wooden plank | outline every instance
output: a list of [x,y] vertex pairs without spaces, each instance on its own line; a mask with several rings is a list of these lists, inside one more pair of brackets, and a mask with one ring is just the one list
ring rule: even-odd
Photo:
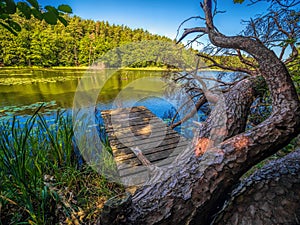
[[[116,118],[117,122],[116,120],[117,123],[111,123],[111,118],[107,118],[105,122],[106,122],[108,130],[113,129],[127,128],[127,127],[143,125],[145,126],[151,124],[149,125],[163,125],[164,123],[156,118],[152,117],[154,118],[151,118],[151,123],[150,123],[150,119],[148,120],[129,120],[131,119],[125,120],[120,120]],[[128,123],[126,123],[124,122],[128,121]],[[122,121],[123,123],[121,123]]]
[[102,116],[103,115],[107,114],[112,115],[116,114],[118,115],[122,113],[123,112],[129,111],[132,112],[141,112],[145,111],[150,112],[146,107],[142,106],[137,106],[139,107],[122,108],[109,110],[105,110],[101,111]]
[[[147,155],[146,158],[152,163],[157,161],[162,160],[166,158],[172,153],[173,153],[173,149],[167,149],[169,150],[162,151]],[[123,169],[128,168],[132,166],[138,166],[143,164],[135,157],[130,159],[124,160],[118,160],[121,161],[118,166],[118,169]]]
[[[124,143],[119,141],[115,139],[110,139],[109,137],[110,144],[111,142],[111,147],[115,147],[117,149],[123,149],[125,145],[126,148],[139,147],[143,146],[141,150],[145,150],[146,149],[150,146],[153,146],[152,142],[153,143],[154,141],[158,141],[161,139],[158,137],[156,138],[150,139],[150,138],[134,142],[128,142],[124,141]],[[178,143],[183,141],[179,138],[181,137],[174,137],[174,135],[168,135],[164,137],[164,138],[160,143],[160,145],[164,145],[174,143]]]
[[[177,148],[181,149],[186,148],[186,143],[182,143],[179,145],[178,145],[175,143],[170,143],[172,144],[168,144],[161,146],[157,146],[159,147],[152,149],[154,148],[144,150],[142,151],[145,156],[158,152],[164,151],[168,151],[170,149],[175,150],[173,149]],[[126,161],[124,160],[135,158],[135,156],[130,149],[126,148],[125,148],[121,150],[120,150],[119,154],[116,154],[115,156],[115,160],[118,161]]]
[[[167,126],[166,124],[162,123],[159,121],[158,121],[154,123],[143,123],[133,124],[127,124],[111,125],[107,126],[107,127],[106,131],[110,133],[117,131],[125,131],[129,129],[134,130],[141,131],[146,130],[144,131],[150,132],[157,131],[166,128]],[[174,132],[177,132],[173,130],[171,130]]]
[[[184,150],[187,144],[186,139],[181,136],[169,127],[160,119],[155,116],[151,111],[144,107],[134,107],[130,108],[127,108],[112,110],[101,111],[108,138],[111,145],[120,177],[125,185],[141,183],[147,180],[148,172],[146,167],[141,165],[141,163],[132,151],[131,148],[138,147],[149,161],[155,165],[162,166],[167,165],[172,162],[180,150]],[[174,153],[174,149],[176,149],[176,153]],[[112,119],[114,120],[112,125]]]
[[163,132],[158,132],[153,135],[146,136],[133,136],[133,134],[132,133],[128,134],[115,134],[115,136],[110,136],[109,139],[111,141],[117,143],[117,142],[122,143],[126,143],[126,147],[128,143],[129,145],[129,147],[132,142],[135,146],[140,145],[148,143],[166,140],[175,138],[179,139],[179,137],[175,136],[175,133]]
[[[173,148],[173,149],[177,147],[184,146],[182,147],[186,146],[186,142],[185,141],[181,141],[176,138],[177,139],[172,139],[165,141],[161,143],[157,146],[153,145],[150,143],[144,143],[143,148],[140,148],[141,151],[142,149],[143,154],[151,154],[151,152],[159,151],[163,151],[164,149]],[[114,152],[114,156],[117,157],[120,155],[129,154],[131,153],[131,148],[137,147],[133,145],[131,146],[124,145],[122,144],[117,145],[121,148],[117,148],[116,146],[112,146],[112,149],[117,151]],[[169,146],[171,147],[168,147]]]
[[[163,151],[147,155],[146,156],[148,160],[152,163],[154,163],[159,162],[168,158],[169,157],[177,156],[178,154],[178,152],[174,153],[172,148],[167,150]],[[121,170],[131,168],[136,166],[140,166],[143,164],[135,157],[134,159],[134,157],[126,160],[124,160],[119,162],[118,169]],[[183,151],[185,148],[186,147],[182,147],[177,149]],[[156,155],[156,154],[161,154],[158,158]]]
[[174,135],[176,136],[177,132],[175,131],[169,130],[165,128],[162,127],[162,129],[156,129],[150,130],[150,128],[145,127],[145,129],[141,129],[135,130],[134,126],[133,128],[124,129],[120,129],[115,131],[111,131],[110,133],[110,137],[112,138],[125,139],[126,139],[133,136],[137,138],[147,138],[151,136],[152,138],[155,137],[163,135],[163,134]]

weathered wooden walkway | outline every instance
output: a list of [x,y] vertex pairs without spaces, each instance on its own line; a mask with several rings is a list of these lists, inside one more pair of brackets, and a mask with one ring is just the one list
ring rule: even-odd
[[145,182],[148,178],[148,174],[147,167],[143,166],[141,162],[132,151],[137,148],[142,151],[142,153],[153,165],[162,166],[169,164],[177,155],[181,151],[185,148],[187,143],[185,138],[180,135],[169,127],[160,119],[145,107],[140,106],[138,107],[126,108],[102,111],[101,113],[104,120],[105,127],[117,166],[119,175],[123,184],[127,186],[136,186]]

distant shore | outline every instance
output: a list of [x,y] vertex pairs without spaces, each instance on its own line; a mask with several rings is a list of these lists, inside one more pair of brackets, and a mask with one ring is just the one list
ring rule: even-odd
[[[0,67],[0,73],[1,71],[10,70],[19,70],[17,69],[26,70],[87,70],[91,68],[91,66],[64,66],[46,67],[37,67],[34,66],[30,67]],[[153,71],[177,71],[181,70],[179,69],[171,68],[173,69],[162,67],[141,67],[137,68],[127,67],[123,67],[119,69],[122,70],[134,70]],[[209,68],[205,69],[199,69],[199,71],[220,71],[220,69],[214,69]],[[115,68],[104,68],[107,69],[117,69]]]

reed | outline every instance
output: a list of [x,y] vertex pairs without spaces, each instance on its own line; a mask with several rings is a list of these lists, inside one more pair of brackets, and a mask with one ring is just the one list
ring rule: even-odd
[[[39,108],[31,117],[24,122],[22,122],[15,117],[10,120],[0,123],[0,224],[36,224],[81,223],[88,221],[93,224],[97,219],[101,210],[101,206],[106,199],[124,190],[121,186],[109,182],[89,166],[78,159],[79,155],[75,150],[71,117],[62,111],[58,111],[55,116],[51,121],[47,120],[43,115],[38,113]],[[110,146],[102,146],[107,150]],[[103,145],[108,144],[103,141]]]

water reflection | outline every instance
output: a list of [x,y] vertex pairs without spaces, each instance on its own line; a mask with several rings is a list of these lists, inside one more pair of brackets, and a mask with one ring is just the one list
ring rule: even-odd
[[[136,79],[153,76],[158,77],[162,76],[162,72],[156,71],[115,71],[113,75],[107,80],[107,71],[102,73],[90,71],[86,75],[84,70],[37,70],[21,69],[19,70],[0,70],[0,114],[10,113],[21,114],[28,113],[26,106],[34,104],[38,102],[55,102],[55,105],[51,103],[51,109],[60,108],[70,109],[73,105],[73,101],[76,89],[80,80],[85,73],[84,79],[90,79],[90,81],[85,83],[91,84],[83,88],[86,91],[95,91],[99,92],[99,90],[93,90],[93,87],[100,86],[94,82],[106,82],[98,96],[98,103],[103,106],[111,104],[121,90]],[[1,79],[6,81],[1,83]],[[134,90],[137,91],[142,91],[143,87],[141,90]],[[95,76],[101,76],[101,78],[97,77]]]

